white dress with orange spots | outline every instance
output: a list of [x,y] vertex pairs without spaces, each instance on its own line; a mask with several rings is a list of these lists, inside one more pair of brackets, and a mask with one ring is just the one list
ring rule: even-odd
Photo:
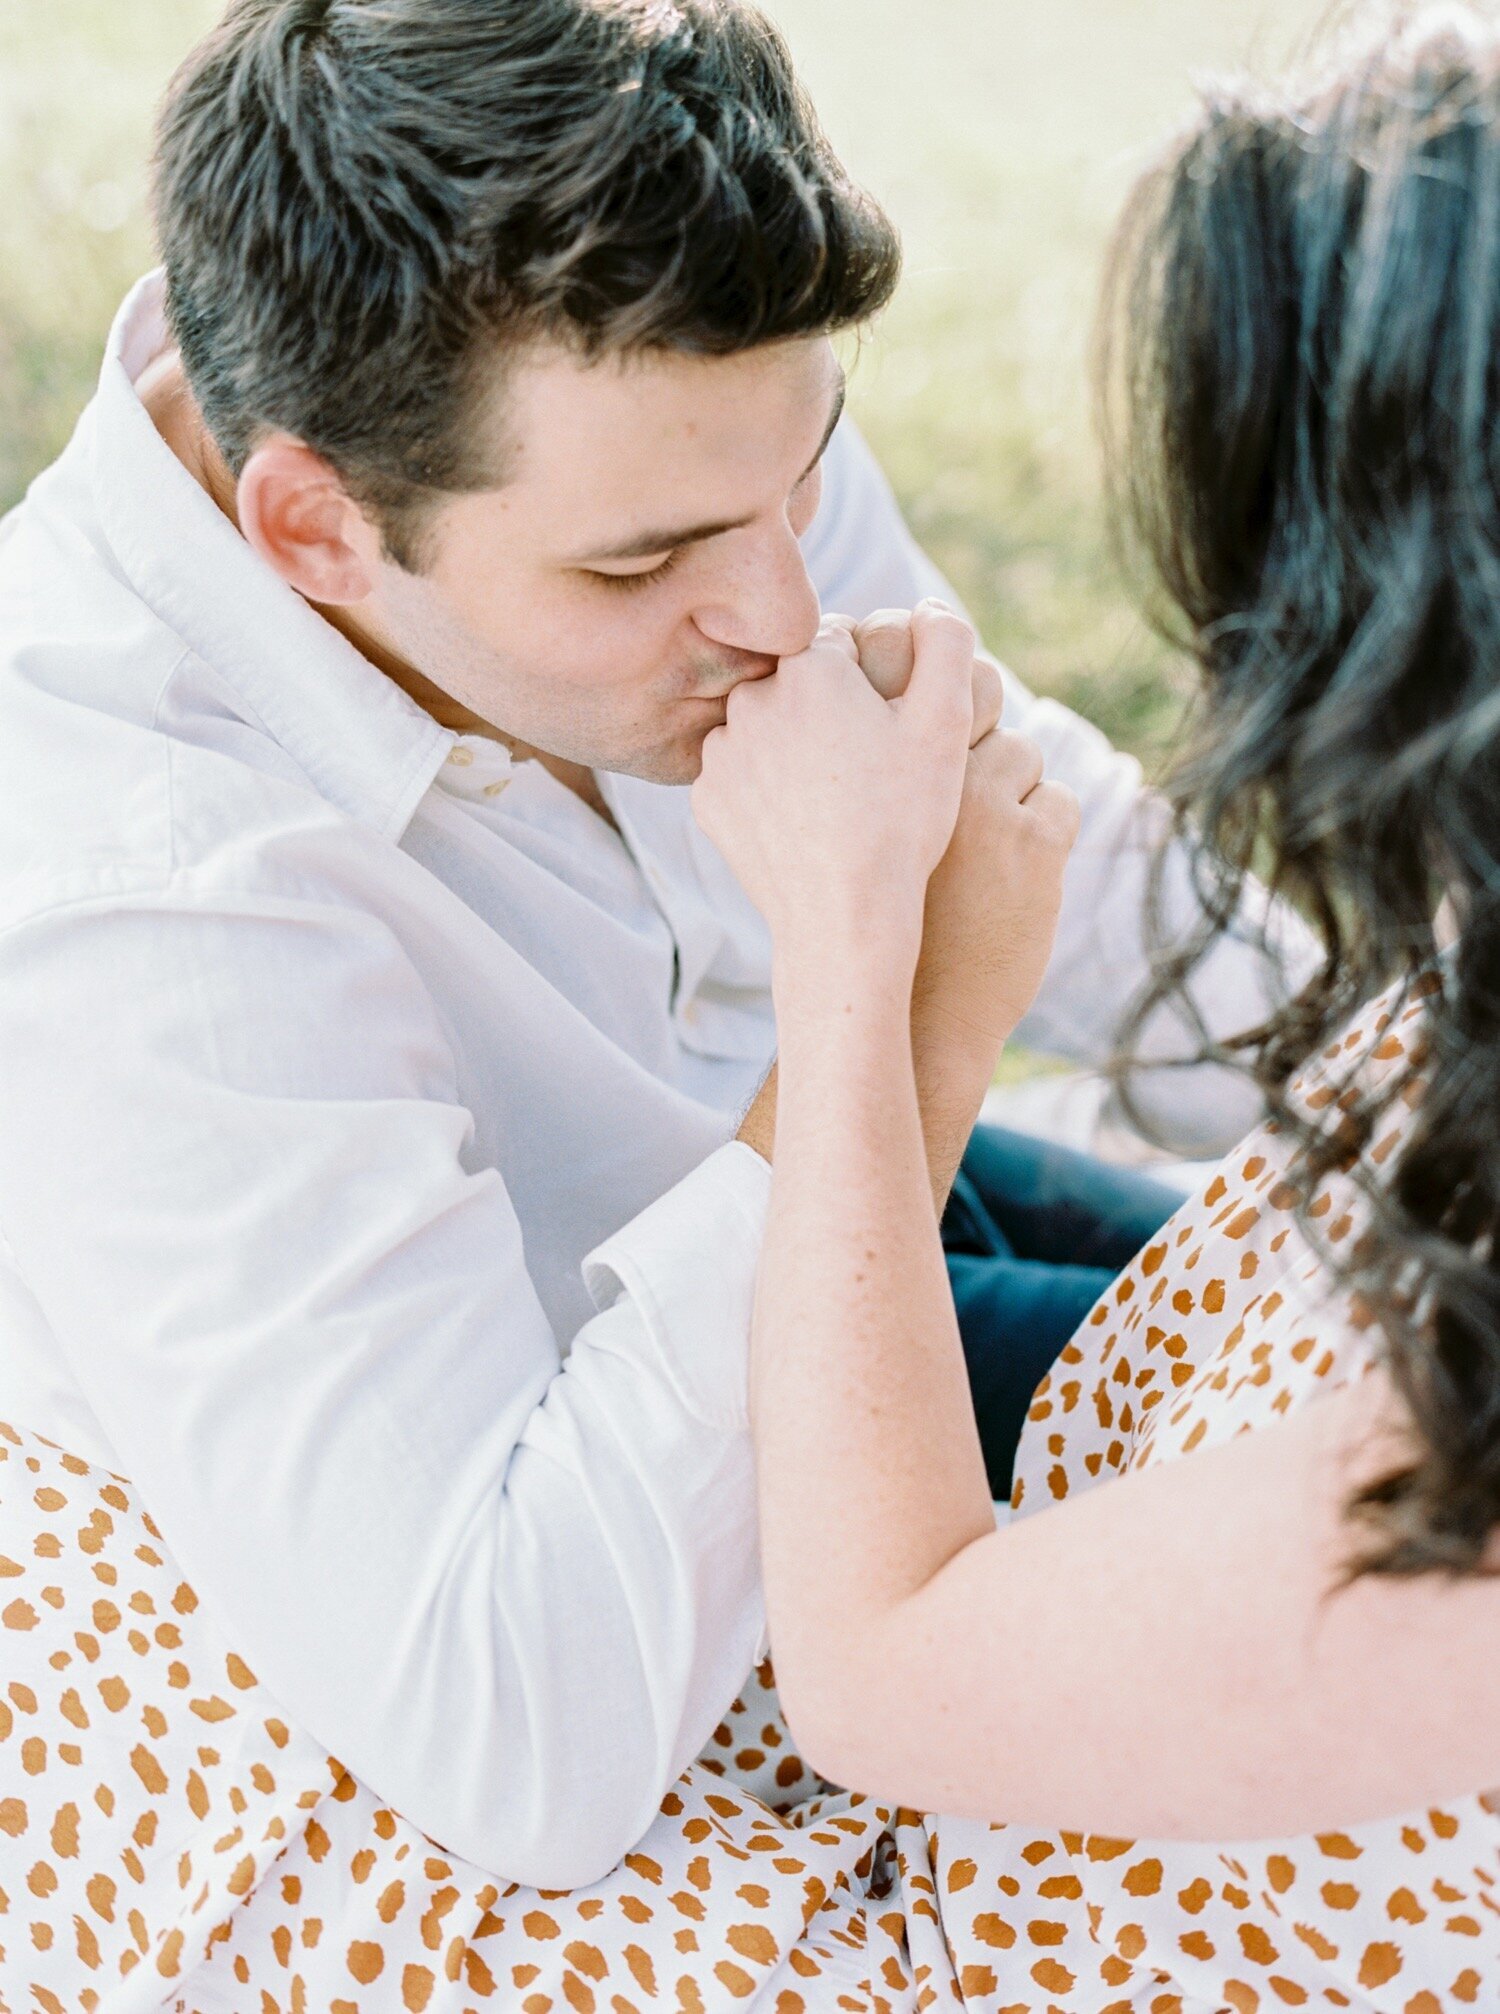
[[[521,1890],[445,1853],[292,1725],[206,1618],[131,1486],[14,1425],[0,1434],[0,2013],[381,2014],[386,2010],[601,2014],[750,2007],[788,2014],[837,2009],[913,2014],[936,2003],[1023,2014],[1256,2014],[1303,2005],[1413,2014],[1500,2008],[1500,1820],[1479,1797],[1318,1838],[1214,1846],[1138,1843],[926,1818],[819,1784],[794,1754],[766,1667],[752,1677],[704,1755],[676,1785],[639,1850],[603,1882],[565,1895]],[[1285,1147],[1268,1130],[1250,1140],[1118,1282],[1039,1393],[1021,1452],[1015,1501],[1021,1516],[1124,1470],[1182,1457],[1265,1423],[1368,1369],[1372,1342],[1327,1289],[1289,1210]],[[1354,1211],[1335,1183],[1318,1202],[1330,1235],[1347,1235]],[[1403,1029],[1372,1023],[1382,1069],[1402,1054]]]

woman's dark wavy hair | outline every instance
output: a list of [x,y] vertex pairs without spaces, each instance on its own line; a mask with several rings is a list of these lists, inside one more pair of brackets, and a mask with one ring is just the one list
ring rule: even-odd
[[[1105,312],[1106,433],[1116,501],[1203,676],[1188,739],[1166,788],[1191,853],[1208,921],[1195,941],[1164,948],[1145,1015],[1173,998],[1232,917],[1253,868],[1313,919],[1325,950],[1321,969],[1295,999],[1240,1044],[1214,1045],[1198,1021],[1204,1054],[1248,1065],[1303,1153],[1302,1197],[1334,1169],[1354,1174],[1372,1211],[1365,1236],[1327,1257],[1383,1329],[1387,1360],[1415,1425],[1408,1456],[1353,1501],[1367,1538],[1356,1572],[1480,1571],[1500,1516],[1500,150],[1500,33],[1468,9],[1409,17],[1299,89],[1276,96],[1239,87],[1213,92],[1192,131],[1138,187],[1118,241]],[[1349,1061],[1321,1121],[1286,1095],[1293,1071],[1332,1044],[1352,1012],[1390,984],[1425,1007],[1422,1055],[1377,1094]],[[1393,1168],[1358,1160],[1401,1099],[1417,1109]],[[1443,955],[1444,916],[1459,934]]]

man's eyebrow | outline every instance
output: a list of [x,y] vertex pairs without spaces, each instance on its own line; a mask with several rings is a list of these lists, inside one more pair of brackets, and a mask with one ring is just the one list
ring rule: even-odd
[[[644,558],[701,542],[742,527],[751,520],[742,519],[707,523],[684,528],[651,530],[616,546],[580,557],[576,564]],[[831,418],[817,452],[799,480],[805,482],[823,458],[842,417],[847,395],[847,382],[844,372],[840,369]]]

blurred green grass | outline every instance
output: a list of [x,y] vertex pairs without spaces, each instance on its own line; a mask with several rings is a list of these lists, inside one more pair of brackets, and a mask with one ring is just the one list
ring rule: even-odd
[[[1087,344],[1104,242],[1133,174],[1192,104],[1192,75],[1249,60],[1265,68],[1302,43],[1322,9],[1317,0],[1050,0],[771,0],[838,149],[898,219],[907,244],[907,274],[900,300],[858,357],[853,400],[919,534],[980,619],[989,643],[1032,683],[1077,707],[1123,744],[1150,756],[1176,713],[1180,674],[1132,612],[1110,561],[1090,423]],[[130,281],[152,261],[143,200],[152,110],[176,62],[219,11],[217,0],[52,0],[49,6],[0,8],[0,512],[61,446],[90,389],[112,311]]]

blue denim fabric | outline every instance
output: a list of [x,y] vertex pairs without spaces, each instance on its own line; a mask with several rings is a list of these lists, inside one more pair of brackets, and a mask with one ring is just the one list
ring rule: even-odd
[[971,1141],[943,1219],[942,1235],[990,1484],[996,1499],[1008,1498],[1019,1437],[1037,1386],[1103,1292],[1181,1203],[1179,1194],[1139,1173],[1111,1166],[1088,1155],[994,1127],[979,1127]]

